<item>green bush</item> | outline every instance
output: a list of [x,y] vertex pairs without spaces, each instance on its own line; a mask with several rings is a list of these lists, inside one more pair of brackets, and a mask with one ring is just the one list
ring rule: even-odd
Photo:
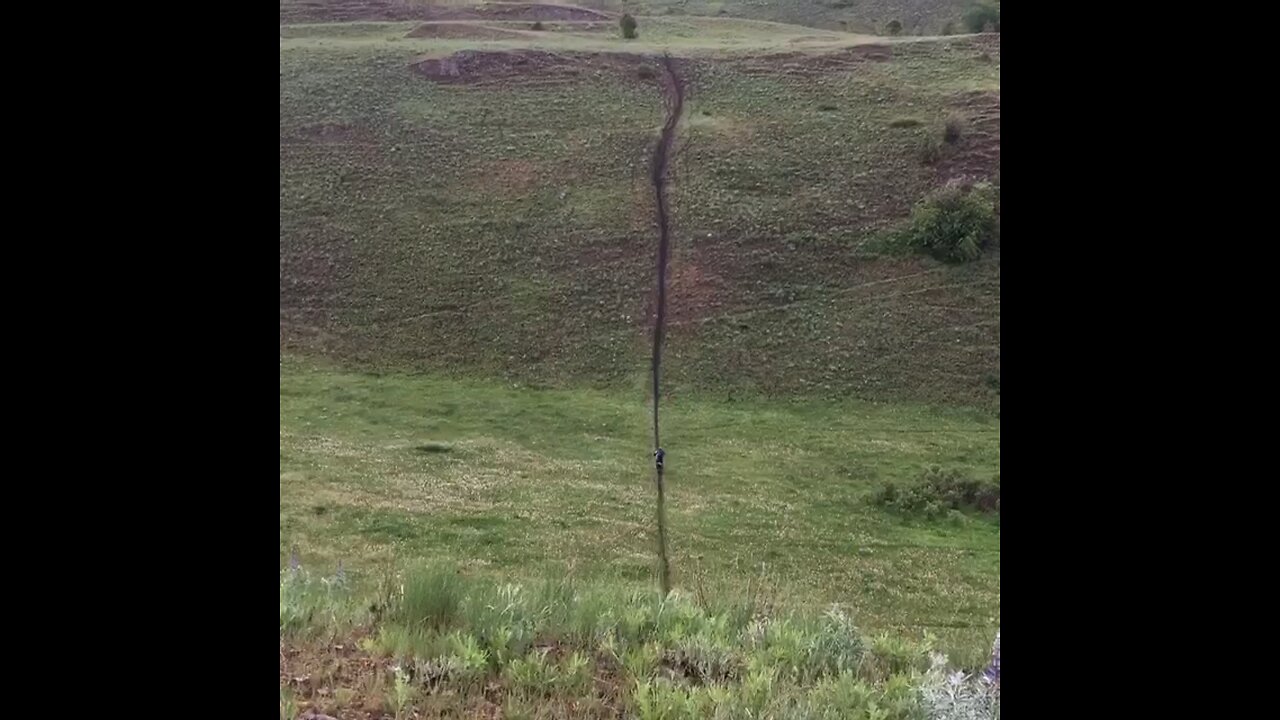
[[921,201],[913,210],[907,227],[901,231],[899,241],[908,247],[918,250],[944,262],[961,263],[977,259],[997,235],[999,226],[995,208],[994,194],[989,185],[978,185],[967,189],[958,185],[950,185]]
[[990,481],[980,481],[969,477],[959,470],[945,470],[935,467],[927,470],[919,482],[905,486],[886,484],[873,496],[873,503],[905,514],[917,514],[933,519],[943,517],[953,510],[966,510],[984,513],[999,513],[1000,486],[998,475]]
[[638,37],[637,28],[638,26],[636,20],[629,14],[623,14],[620,20],[620,25],[623,37],[626,39],[634,39]]
[[902,25],[900,21],[896,20],[892,20],[887,23],[886,28],[888,34],[892,36],[900,35],[902,31]]
[[957,115],[951,115],[945,120],[943,138],[946,143],[953,145],[959,142],[963,133],[963,121],[961,117]]
[[970,33],[999,32],[1000,28],[1000,5],[996,2],[981,2],[968,10],[964,17],[965,26]]

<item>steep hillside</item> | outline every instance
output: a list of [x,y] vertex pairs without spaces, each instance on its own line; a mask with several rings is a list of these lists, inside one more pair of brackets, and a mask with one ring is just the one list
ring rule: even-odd
[[[645,55],[671,49],[690,87],[671,188],[675,226],[666,381],[671,391],[906,400],[996,406],[999,370],[999,251],[957,268],[918,257],[877,256],[870,241],[905,218],[914,202],[952,177],[992,178],[999,167],[999,36],[900,41],[730,19],[640,18],[640,41],[623,43],[609,23],[548,16],[542,32],[530,30],[529,17],[493,19],[466,8],[414,8],[435,21],[281,26],[281,344],[287,352],[322,355],[367,367],[422,369],[554,385],[640,386],[646,366],[655,233],[645,163],[664,110]],[[921,161],[920,147],[952,114],[963,118],[964,137],[932,165]]]
[[439,20],[589,20],[601,14],[615,16],[625,11],[634,15],[734,17],[857,32],[882,32],[889,20],[898,20],[906,34],[939,34],[948,22],[958,22],[972,0],[581,0],[577,2],[550,0],[541,3],[489,2],[482,0],[280,0],[280,22],[340,22],[358,20],[397,20],[416,19]]

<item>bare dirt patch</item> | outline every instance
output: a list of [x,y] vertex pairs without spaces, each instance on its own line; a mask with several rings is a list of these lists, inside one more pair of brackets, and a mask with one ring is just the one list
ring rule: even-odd
[[724,280],[718,276],[714,272],[698,263],[698,253],[694,249],[692,252],[678,253],[673,264],[670,285],[671,303],[669,317],[673,324],[693,322],[713,314],[722,306],[722,299],[727,293]]
[[998,173],[1000,165],[1000,93],[996,91],[976,91],[957,94],[948,105],[956,115],[962,119],[962,134],[954,153],[946,157],[937,166],[940,180],[990,178]]
[[608,20],[610,16],[602,12],[577,6],[552,4],[494,2],[475,6],[443,7],[432,7],[430,11],[441,19],[480,19],[522,21],[593,21]]
[[297,698],[298,710],[338,717],[344,720],[369,720],[383,717],[385,705],[381,696],[390,662],[373,656],[360,647],[365,633],[358,633],[331,643],[280,643],[280,687],[288,690]]

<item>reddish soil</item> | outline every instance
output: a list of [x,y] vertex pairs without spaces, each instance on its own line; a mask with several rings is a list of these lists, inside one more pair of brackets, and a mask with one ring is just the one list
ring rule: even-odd
[[998,174],[1000,166],[1000,93],[988,91],[984,92],[968,92],[957,95],[949,105],[962,120],[962,136],[952,152],[945,155],[938,165],[939,180],[990,178]]
[[[332,642],[280,642],[280,688],[292,691],[298,720],[309,720],[327,717],[339,720],[390,720],[393,716],[385,702],[392,683],[394,660],[373,655],[359,647],[368,631],[361,631]],[[500,680],[491,678],[481,691],[461,698],[454,687],[438,687],[415,680],[416,697],[410,717],[421,718],[443,717],[494,720],[503,717],[502,704],[509,691]],[[622,696],[627,686],[620,667],[610,658],[597,655],[593,698],[546,697],[541,701],[540,716],[560,720],[578,719],[595,720],[621,717]],[[554,644],[537,645],[550,662],[562,662],[569,650]]]
[[355,635],[332,643],[280,644],[280,686],[293,692],[299,712],[323,714],[346,720],[371,720],[384,718],[384,704],[380,693],[385,685],[390,661],[376,658],[360,648],[361,635]]
[[886,62],[898,58],[945,53],[967,53],[998,63],[1000,46],[999,34],[951,40],[859,45],[835,52],[819,53],[789,52],[755,56],[738,61],[738,65],[744,72],[754,75],[791,75],[805,77],[814,77],[833,72],[852,70],[867,62]]

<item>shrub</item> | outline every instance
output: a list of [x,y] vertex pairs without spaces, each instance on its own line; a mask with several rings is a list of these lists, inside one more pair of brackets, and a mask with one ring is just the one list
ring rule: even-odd
[[929,654],[933,646],[933,639],[927,636],[923,643],[914,642],[896,635],[882,634],[872,640],[860,669],[860,674],[864,679],[874,682],[881,682],[895,675],[910,675],[925,671],[929,665]]
[[886,29],[889,35],[894,36],[901,34],[902,30],[902,25],[900,21],[896,20],[892,20],[887,23]]
[[985,513],[999,513],[1000,486],[998,474],[993,480],[984,482],[969,477],[959,470],[945,470],[935,467],[927,470],[918,483],[902,487],[892,484],[885,484],[873,497],[873,503],[906,514],[917,514],[934,519],[947,515],[951,510],[967,510]]
[[908,225],[900,234],[899,241],[907,246],[926,253],[943,262],[960,263],[974,260],[981,256],[983,249],[995,239],[998,231],[998,220],[994,210],[994,197],[989,185],[980,185],[967,189],[959,185],[949,185],[921,202],[913,209]]
[[939,161],[942,155],[942,145],[938,138],[931,134],[921,139],[917,151],[921,162],[926,165],[931,165]]
[[954,21],[948,21],[944,26],[942,30],[942,35],[947,36],[956,34],[956,26]]
[[981,2],[968,10],[964,17],[965,26],[970,33],[993,32],[999,32],[1000,8],[999,4],[995,2]]
[[948,673],[945,656],[933,655],[932,665],[920,682],[919,695],[924,715],[929,718],[948,718],[982,720],[1000,717],[1000,696],[998,687],[985,681],[980,677],[970,676],[960,672]]
[[541,21],[535,21],[531,26],[531,30],[536,31],[542,31],[545,29]]
[[946,143],[953,145],[959,142],[963,133],[963,121],[961,117],[957,115],[951,115],[945,120],[943,138]]
[[637,72],[638,77],[642,80],[649,81],[654,80],[657,75],[653,67],[648,65],[641,65]]
[[625,39],[634,39],[638,37],[637,28],[638,26],[636,20],[629,14],[623,14],[620,20],[620,26],[622,34]]
[[892,128],[911,128],[920,126],[923,122],[917,118],[911,117],[900,117],[890,121],[889,126]]

